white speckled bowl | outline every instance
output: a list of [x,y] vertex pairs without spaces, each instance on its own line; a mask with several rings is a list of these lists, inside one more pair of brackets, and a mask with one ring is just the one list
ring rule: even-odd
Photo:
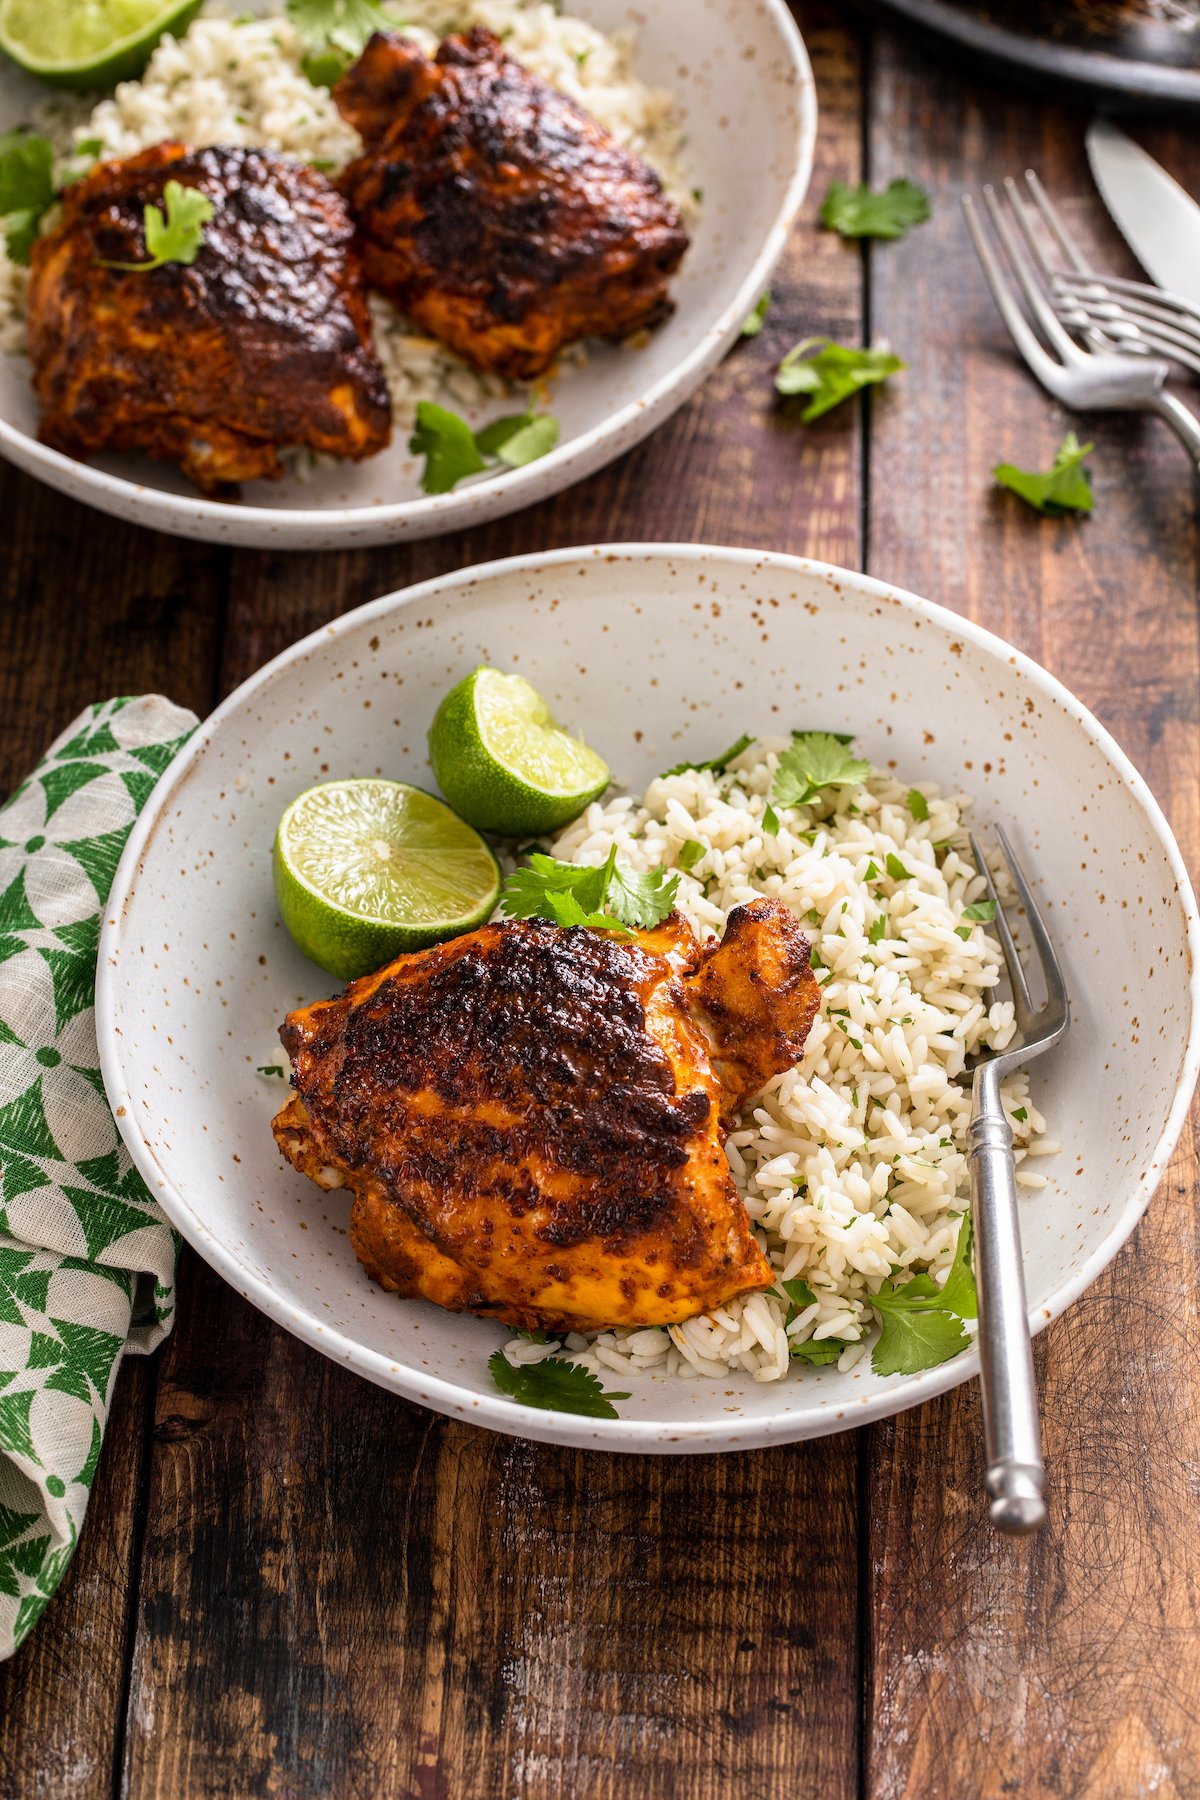
[[638,1376],[616,1422],[525,1409],[494,1392],[485,1364],[504,1328],[387,1295],[366,1280],[346,1242],[347,1200],[322,1193],[280,1161],[269,1126],[284,1089],[256,1074],[286,1009],[330,991],[331,981],[296,951],[275,915],[270,842],[284,805],[324,776],[376,773],[430,784],[424,735],[440,695],[481,660],[521,671],[610,761],[617,781],[634,789],[685,753],[708,754],[740,733],[810,723],[854,732],[864,753],[914,779],[964,785],[977,796],[980,820],[1004,820],[1038,884],[1070,984],[1074,1026],[1066,1046],[1034,1069],[1035,1094],[1065,1152],[1045,1165],[1051,1185],[1022,1204],[1029,1296],[1036,1327],[1062,1311],[1114,1256],[1147,1205],[1179,1133],[1200,1060],[1200,921],[1174,839],[1146,785],[1097,722],[1047,672],[967,621],[875,580],[780,555],[686,546],[617,546],[526,557],[459,573],[368,605],[307,638],[255,675],[208,719],[156,789],[120,864],[100,945],[98,1015],[103,1075],[125,1139],[149,1185],[181,1232],[243,1294],[305,1340],[380,1383],[439,1410],[517,1435],[624,1450],[711,1451],[817,1436],[907,1407],[974,1375],[974,1352],[911,1379],[798,1368],[776,1385]]
[[[636,444],[680,406],[717,365],[766,286],[808,187],[818,115],[813,78],[804,45],[783,0],[738,0],[735,53],[731,53],[729,0],[571,0],[572,10],[604,30],[635,29],[638,75],[678,96],[687,132],[685,167],[705,201],[691,248],[672,286],[678,310],[643,348],[593,347],[584,366],[564,369],[548,402],[562,428],[558,448],[537,463],[470,482],[448,495],[423,496],[419,484],[420,463],[407,450],[411,419],[397,415],[393,446],[365,463],[326,467],[307,480],[247,483],[237,505],[205,499],[173,468],[135,455],[105,455],[85,465],[37,442],[38,411],[25,357],[0,353],[0,454],[76,499],[127,520],[193,539],[276,549],[340,548],[424,537],[480,523],[541,500],[596,470]],[[48,92],[0,58],[0,132],[34,117]],[[493,417],[505,407],[493,402],[483,416]],[[253,0],[247,10],[266,11],[265,0]]]

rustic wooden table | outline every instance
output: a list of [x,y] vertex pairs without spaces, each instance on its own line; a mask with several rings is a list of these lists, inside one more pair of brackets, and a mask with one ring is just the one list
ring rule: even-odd
[[[1200,1457],[1194,1130],[1130,1246],[1037,1346],[1050,1480],[1050,1526],[1036,1542],[998,1541],[982,1515],[979,1399],[967,1388],[894,1421],[812,1444],[709,1459],[600,1457],[507,1440],[432,1415],[359,1381],[275,1328],[186,1253],[176,1333],[154,1361],[125,1363],[82,1546],[60,1594],[0,1680],[0,1793],[5,1800],[412,1797],[422,1800],[597,1800],[606,1795],[736,1800],[782,1797],[1183,1796],[1200,1793],[1200,1560],[1195,1523]],[[1107,267],[1127,263],[1085,174],[1082,113],[968,81],[808,0],[798,10],[817,72],[822,120],[812,195],[779,277],[766,332],[737,350],[699,396],[645,446],[558,500],[466,536],[388,550],[293,558],[210,549],[117,525],[5,469],[1,475],[0,782],[10,787],[78,707],[100,696],[160,689],[201,712],[291,640],[360,601],[455,566],[536,547],[635,537],[763,545],[869,569],[989,625],[1045,664],[1093,708],[1149,778],[1194,868],[1200,848],[1200,543],[1192,475],[1176,443],[1157,422],[1095,420],[1096,513],[1088,521],[1044,522],[989,482],[1002,456],[1044,467],[1068,423],[1013,363],[965,237],[956,202],[963,186],[1034,164]],[[891,392],[805,429],[771,403],[772,365],[795,339],[818,331],[852,342],[887,335],[910,364]],[[828,180],[911,176],[931,192],[935,217],[906,241],[863,252],[813,227]],[[1197,192],[1200,138],[1158,126],[1145,142]]]

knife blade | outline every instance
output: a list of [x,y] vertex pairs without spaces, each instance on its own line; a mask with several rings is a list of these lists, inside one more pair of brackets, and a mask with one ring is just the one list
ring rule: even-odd
[[1112,218],[1154,283],[1200,307],[1200,207],[1153,158],[1107,119],[1097,119],[1087,131],[1086,147],[1093,176]]

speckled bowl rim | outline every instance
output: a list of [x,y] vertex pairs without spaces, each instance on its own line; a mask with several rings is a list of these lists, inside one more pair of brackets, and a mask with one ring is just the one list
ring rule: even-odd
[[687,356],[643,394],[535,462],[517,470],[503,472],[459,491],[389,504],[343,508],[273,508],[216,502],[197,496],[175,494],[92,467],[41,443],[0,416],[0,454],[59,490],[149,527],[201,541],[255,544],[257,532],[272,549],[330,547],[341,537],[362,542],[431,536],[500,516],[562,490],[637,444],[689,397],[715,368],[767,286],[806,195],[812,171],[817,129],[816,86],[804,39],[784,0],[758,0],[778,33],[781,51],[790,58],[799,100],[800,130],[794,146],[794,164],[779,210],[734,297]]
[[1188,874],[1170,826],[1148,786],[1113,737],[1058,679],[1003,639],[948,609],[877,579],[816,561],[770,551],[690,544],[616,543],[533,553],[468,567],[367,603],[304,637],[251,676],[208,717],[160,781],[134,826],[115,876],[102,929],[96,992],[97,1036],[105,1088],[126,1147],[170,1220],[194,1248],[244,1297],[308,1344],[375,1382],[435,1410],[506,1434],[569,1446],[641,1453],[698,1453],[747,1449],[825,1436],[906,1410],[977,1376],[979,1359],[974,1349],[937,1368],[896,1380],[893,1388],[843,1409],[727,1423],[600,1420],[532,1410],[506,1398],[476,1394],[449,1380],[411,1371],[291,1305],[219,1243],[172,1182],[138,1127],[124,1074],[116,1008],[124,985],[121,954],[124,923],[156,825],[226,721],[287,668],[367,622],[515,571],[538,577],[584,560],[696,565],[715,558],[726,566],[770,567],[782,576],[816,576],[882,604],[897,606],[1014,668],[1076,721],[1135,797],[1171,868],[1185,921],[1189,966],[1189,1032],[1164,1130],[1139,1181],[1098,1246],[1031,1316],[1031,1330],[1040,1331],[1085,1291],[1129,1238],[1155,1192],[1181,1134],[1200,1069],[1200,915]]

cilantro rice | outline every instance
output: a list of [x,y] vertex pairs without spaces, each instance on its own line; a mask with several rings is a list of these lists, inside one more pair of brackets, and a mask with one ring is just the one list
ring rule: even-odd
[[[47,103],[38,127],[48,133],[64,163],[81,144],[105,157],[124,157],[170,138],[192,145],[257,145],[335,170],[360,151],[360,139],[339,115],[328,90],[312,85],[301,68],[302,45],[280,2],[267,17],[247,20],[227,16],[232,9],[210,4],[181,39],[164,36],[140,79],[119,84],[113,95],[93,107],[61,98]],[[584,20],[557,11],[551,0],[409,0],[389,8],[408,35],[432,53],[440,36],[479,24],[497,33],[512,56],[584,106],[618,138],[652,164],[687,217],[696,211],[677,158],[682,138],[671,95],[648,87],[635,76],[632,33],[603,34]],[[470,409],[515,391],[509,382],[474,369],[415,325],[381,296],[371,296],[377,344],[402,432],[419,400],[430,399],[455,409]],[[27,272],[7,259],[0,237],[0,350],[22,351],[25,343],[24,302]]]
[[[848,1371],[869,1351],[877,1322],[871,1298],[894,1270],[926,1271],[940,1284],[949,1273],[967,1205],[966,1132],[970,1109],[969,1084],[957,1080],[972,1051],[1009,1044],[1015,1029],[1011,1002],[998,996],[1002,953],[984,925],[963,918],[985,892],[966,843],[967,798],[924,783],[919,790],[876,769],[862,784],[825,790],[809,805],[781,809],[778,834],[763,832],[764,813],[785,739],[750,743],[723,773],[695,769],[653,780],[640,801],[626,796],[594,804],[549,847],[555,857],[582,864],[601,864],[615,843],[622,860],[641,870],[666,865],[682,872],[676,904],[702,936],[722,932],[730,909],[763,894],[785,900],[800,917],[812,943],[822,1002],[799,1065],[771,1080],[730,1135],[726,1147],[737,1186],[779,1282],[802,1278],[815,1298],[799,1311],[772,1293],[754,1293],[670,1329],[630,1328],[540,1345],[518,1336],[504,1347],[514,1365],[565,1352],[602,1375],[638,1371],[722,1378],[740,1370],[765,1383],[785,1377],[801,1343],[826,1340],[841,1345],[836,1366]],[[1004,1083],[1004,1100],[1015,1137],[1018,1187],[1029,1191],[1046,1185],[1034,1161],[1056,1151],[1021,1073]]]

